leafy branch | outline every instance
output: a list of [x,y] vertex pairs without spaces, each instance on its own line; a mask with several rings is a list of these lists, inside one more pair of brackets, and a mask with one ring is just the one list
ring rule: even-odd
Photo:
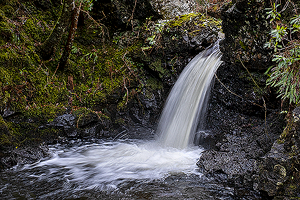
[[300,32],[300,15],[296,15],[290,18],[288,23],[281,20],[281,14],[287,7],[291,2],[287,0],[287,2],[281,11],[277,11],[281,4],[273,4],[271,8],[266,9],[267,11],[267,19],[270,19],[271,24],[273,28],[270,33],[270,39],[265,45],[265,47],[274,49],[274,53],[272,61],[273,61],[277,64],[275,66],[271,66],[265,73],[270,76],[267,80],[266,84],[277,88],[278,97],[281,97],[282,100],[289,100],[290,105],[291,103],[298,104],[300,99],[299,93],[300,91],[300,74],[299,70],[300,58],[300,42],[298,36]]

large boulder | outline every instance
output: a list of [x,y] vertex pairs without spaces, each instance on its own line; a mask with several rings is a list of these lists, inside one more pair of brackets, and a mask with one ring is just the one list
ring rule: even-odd
[[154,9],[155,10],[165,19],[168,19],[173,18],[177,16],[188,14],[195,11],[196,9],[196,2],[192,0],[150,0],[150,2]]

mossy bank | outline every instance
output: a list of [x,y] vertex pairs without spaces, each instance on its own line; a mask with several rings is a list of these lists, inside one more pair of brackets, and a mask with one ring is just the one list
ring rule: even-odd
[[[131,4],[120,1],[106,2],[95,2],[91,10],[82,10],[79,15],[75,37],[72,41],[71,50],[66,65],[61,68],[61,57],[65,52],[71,30],[72,16],[69,12],[71,8],[68,4],[68,0],[62,1],[36,1],[17,0],[13,1],[0,1],[0,105],[1,123],[0,148],[4,153],[14,149],[19,149],[29,145],[38,146],[44,143],[49,144],[64,140],[64,138],[110,137],[114,138],[128,126],[135,124],[150,127],[155,125],[159,114],[169,89],[174,83],[181,71],[191,58],[203,49],[217,40],[221,21],[198,13],[193,13],[166,20],[159,20],[162,16],[153,9],[147,0],[133,11]],[[59,34],[57,38],[48,44],[53,34]],[[51,48],[46,48],[44,44],[51,45]],[[129,16],[128,21],[121,17]],[[62,121],[70,120],[66,125]],[[112,13],[119,13],[118,17]]]

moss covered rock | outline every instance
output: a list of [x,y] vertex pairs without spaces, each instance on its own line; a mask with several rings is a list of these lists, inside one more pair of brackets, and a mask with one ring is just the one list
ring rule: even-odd
[[264,157],[260,160],[262,161],[258,163],[259,175],[257,182],[257,189],[262,190],[267,192],[270,197],[277,197],[274,199],[288,198],[292,199],[300,196],[300,184],[299,186],[300,178],[300,170],[299,172],[300,164],[300,123],[299,119],[300,113],[300,109],[298,106],[294,111],[285,129],[278,140],[274,143],[272,148],[270,152]]
[[0,151],[2,146],[3,147],[5,145],[10,145],[11,143],[10,135],[8,127],[6,123],[2,117],[1,115],[0,118]]
[[197,5],[195,1],[191,0],[150,0],[150,2],[153,7],[162,17],[162,18],[167,19],[173,18],[177,16],[184,15],[195,11]]

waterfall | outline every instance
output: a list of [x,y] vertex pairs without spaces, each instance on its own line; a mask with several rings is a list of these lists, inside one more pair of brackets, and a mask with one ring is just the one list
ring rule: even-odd
[[204,113],[207,96],[209,95],[211,82],[215,72],[222,62],[221,59],[222,55],[219,49],[218,41],[213,47],[205,50],[192,59],[182,72],[172,89],[165,104],[157,129],[157,133],[159,136],[159,141],[163,147],[171,147],[181,149],[186,148],[193,140],[199,120],[200,115]]

